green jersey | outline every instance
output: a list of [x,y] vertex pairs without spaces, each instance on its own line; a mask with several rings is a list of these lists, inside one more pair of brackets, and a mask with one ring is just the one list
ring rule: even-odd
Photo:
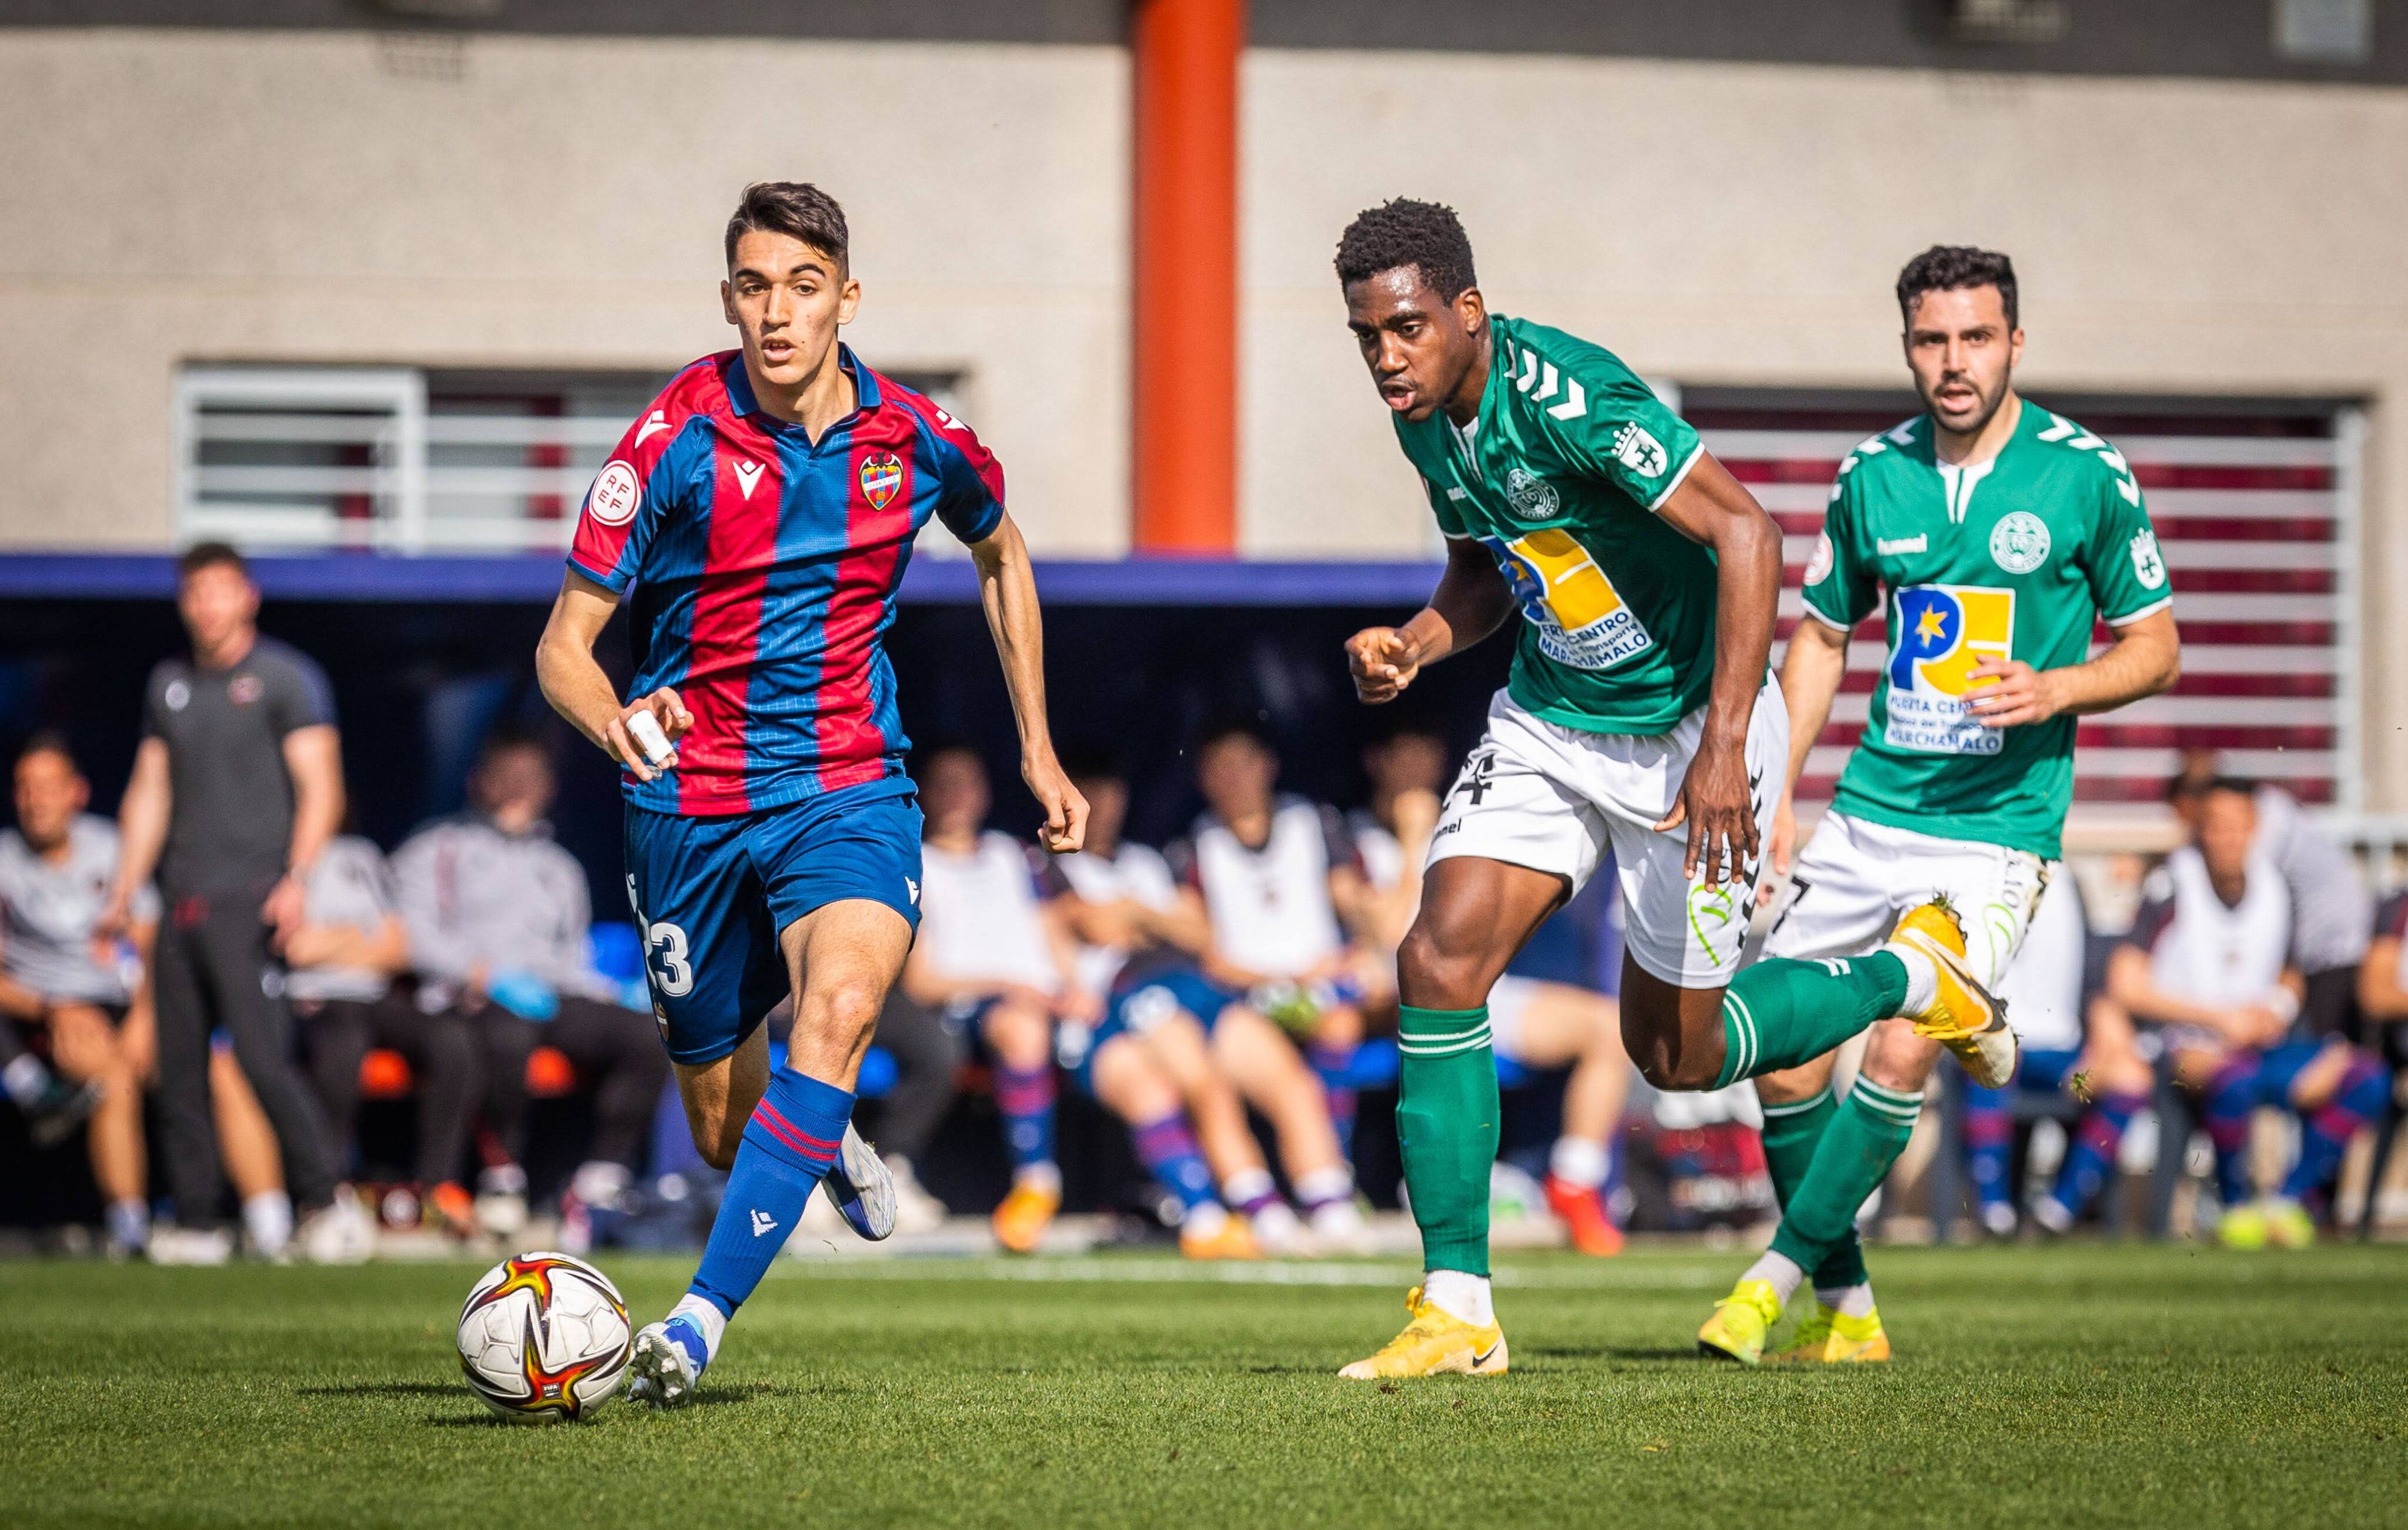
[[2169,576],[2132,471],[2114,447],[2072,422],[2025,401],[2013,436],[1990,462],[1952,467],[1936,460],[1928,415],[1863,442],[1842,463],[1802,591],[1806,612],[1844,633],[1871,613],[1886,590],[1888,647],[1863,732],[1839,783],[1834,808],[1852,816],[1943,837],[1992,843],[2057,859],[2072,787],[2073,716],[1998,730],[1983,726],[1969,709],[1972,668],[1985,660],[2021,660],[2042,670],[2086,661],[2096,620],[2124,624],[2170,606]]
[[1440,528],[1451,539],[1475,538],[1488,548],[1512,587],[1525,617],[1509,682],[1512,698],[1540,718],[1588,732],[1649,736],[1666,733],[1707,698],[1713,673],[1716,582],[1713,558],[1656,514],[1702,453],[1698,435],[1612,353],[1566,334],[1527,322],[1492,316],[1493,360],[1475,422],[1459,428],[1440,410],[1421,422],[1394,418],[1399,442],[1421,476]]

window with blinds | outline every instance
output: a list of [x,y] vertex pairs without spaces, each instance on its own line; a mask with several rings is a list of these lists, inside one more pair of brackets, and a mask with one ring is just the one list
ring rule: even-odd
[[[2309,804],[2358,807],[2357,589],[2358,414],[2344,405],[2147,400],[2042,393],[2038,400],[2110,440],[2132,464],[2169,564],[2184,643],[2183,677],[2171,693],[2080,723],[2076,765],[2076,804],[2154,803],[2186,750],[2216,751],[2226,770],[2283,785]],[[1685,410],[1713,451],[1781,522],[1786,553],[1780,634],[1784,640],[1800,617],[1799,591],[1839,463],[1856,443],[1916,412],[1912,395],[1805,394],[1689,388]],[[1810,755],[1799,787],[1800,801],[1826,801],[1863,724],[1886,640],[1883,616],[1858,628],[1834,716]]]
[[[325,366],[188,366],[179,375],[176,398],[178,525],[185,541],[217,537],[254,550],[351,549],[406,552],[496,553],[565,549],[586,489],[628,424],[668,380],[668,373],[591,373]],[[957,414],[962,403],[958,375],[922,373],[897,378]]]

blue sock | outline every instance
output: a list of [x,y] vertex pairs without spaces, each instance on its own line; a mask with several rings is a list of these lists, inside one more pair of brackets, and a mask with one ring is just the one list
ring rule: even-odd
[[2299,1156],[2282,1189],[2286,1197],[2305,1203],[2320,1198],[2336,1176],[2348,1145],[2357,1132],[2379,1119],[2386,1102],[2388,1080],[2381,1065],[2370,1056],[2361,1055],[2352,1060],[2330,1100],[2319,1108],[2300,1111],[2301,1134]]
[[2079,1218],[2104,1185],[2126,1132],[2135,1115],[2148,1104],[2145,1096],[2136,1094],[2109,1093],[2100,1096],[2075,1125],[2053,1194],[2059,1207],[2072,1218]]
[[1308,1050],[1308,1062],[1323,1082],[1328,1108],[1342,1154],[1352,1161],[1352,1145],[1357,1112],[1357,1092],[1343,1082],[1350,1077],[1358,1045],[1314,1043]]
[[833,1163],[854,1105],[853,1094],[782,1067],[773,1073],[763,1098],[747,1123],[701,1263],[689,1290],[730,1316],[753,1291],[791,1235],[813,1190]]
[[1182,1115],[1175,1112],[1154,1122],[1132,1127],[1138,1156],[1157,1180],[1175,1194],[1188,1211],[1216,1200],[1214,1180]]
[[1985,1210],[1995,1206],[2012,1206],[2015,1198],[2009,1181],[2014,1132],[2008,1092],[1968,1083],[1963,1095],[1962,1131],[1969,1175],[1980,1204]]
[[998,1063],[994,1071],[994,1094],[1004,1122],[1007,1147],[1015,1173],[1054,1162],[1056,1085],[1051,1064],[1029,1069],[1017,1069]]
[[2202,1102],[2205,1125],[2214,1147],[2218,1194],[2227,1208],[2243,1205],[2254,1198],[2247,1151],[2250,1120],[2258,1104],[2261,1080],[2260,1057],[2255,1052],[2239,1052],[2223,1064],[2207,1085]]

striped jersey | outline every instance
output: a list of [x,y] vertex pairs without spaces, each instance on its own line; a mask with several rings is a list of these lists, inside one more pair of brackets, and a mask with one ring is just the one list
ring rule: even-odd
[[721,352],[687,366],[628,430],[588,492],[568,559],[573,569],[629,599],[636,672],[632,694],[674,687],[695,721],[679,746],[679,767],[646,783],[622,777],[630,805],[686,816],[731,816],[882,779],[901,783],[908,743],[896,710],[894,676],[882,644],[915,536],[933,515],[966,544],[992,536],[1004,515],[1002,470],[969,430],[924,397],[876,374],[839,345],[839,362],[856,384],[857,408],[812,441],[804,429],[763,411],[752,395],[740,351]]

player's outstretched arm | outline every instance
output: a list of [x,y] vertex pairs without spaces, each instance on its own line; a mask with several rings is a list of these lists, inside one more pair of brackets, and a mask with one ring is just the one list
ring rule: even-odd
[[[1844,676],[1850,633],[1827,624],[1810,610],[1801,618],[1790,640],[1781,671],[1781,686],[1790,729],[1789,755],[1773,825],[1768,860],[1775,876],[1787,875],[1797,844],[1793,794],[1813,747],[1828,722],[1832,706]],[[1770,901],[1776,887],[1769,878],[1759,890],[1759,901]]]
[[535,655],[539,684],[552,707],[640,781],[649,781],[679,763],[674,748],[657,758],[649,756],[629,731],[629,719],[647,712],[672,745],[693,726],[693,718],[674,690],[666,686],[624,707],[592,650],[619,603],[619,596],[601,584],[572,570],[566,574]]
[[1005,512],[989,536],[969,546],[979,573],[982,603],[1002,667],[1019,734],[1024,779],[1046,814],[1039,838],[1048,851],[1066,854],[1082,849],[1089,807],[1059,765],[1050,735],[1044,685],[1041,618],[1029,554],[1013,520]]
[[1702,864],[1710,881],[1737,880],[1756,861],[1759,848],[1746,770],[1745,748],[1753,708],[1769,664],[1781,578],[1782,546],[1779,529],[1749,493],[1709,453],[1700,452],[1695,465],[1660,507],[1659,515],[1685,536],[1714,551],[1717,568],[1716,642],[1714,668],[1700,742],[1673,810],[1657,827],[1689,826],[1684,873],[1694,878]]
[[2171,609],[2160,609],[2113,628],[2109,649],[2084,664],[2042,671],[2022,661],[1985,661],[1970,671],[1970,681],[1982,687],[1969,705],[1978,722],[1995,729],[2032,723],[2063,715],[2085,715],[2111,710],[2170,689],[2180,677],[2179,634]]
[[1426,606],[1401,627],[1374,627],[1358,632],[1346,643],[1350,668],[1361,701],[1376,706],[1392,700],[1413,681],[1419,669],[1480,642],[1496,630],[1512,609],[1512,595],[1491,557],[1478,542],[1469,538],[1451,538],[1445,568]]

